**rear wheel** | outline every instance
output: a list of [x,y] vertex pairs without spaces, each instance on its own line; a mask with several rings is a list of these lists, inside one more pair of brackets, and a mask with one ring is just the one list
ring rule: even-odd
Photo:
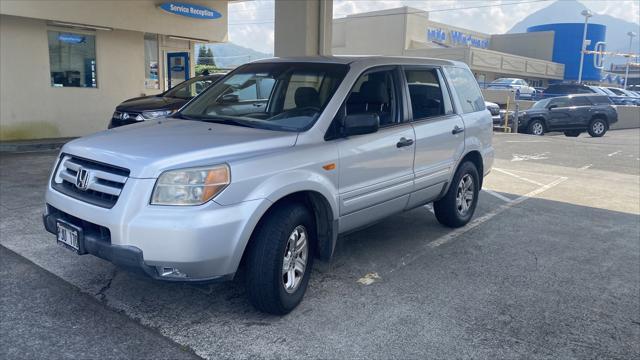
[[531,121],[528,127],[528,133],[532,135],[540,136],[544,135],[545,130],[543,122],[540,120],[535,120]]
[[283,315],[288,313],[292,310],[301,302],[307,287],[313,262],[313,249],[314,240],[313,235],[314,223],[311,215],[307,208],[300,204],[293,203],[280,206],[268,213],[254,234],[250,248],[248,249],[246,283],[249,300],[258,310],[272,314]]
[[466,225],[472,217],[477,205],[480,185],[480,180],[477,168],[471,161],[465,161],[457,170],[452,183],[444,197],[434,203],[434,212],[438,221],[442,224],[449,227],[460,227]]
[[605,119],[596,118],[591,121],[589,125],[588,132],[592,137],[601,137],[606,133],[608,129],[608,125]]
[[565,131],[564,134],[565,136],[570,137],[577,137],[579,136],[581,132],[576,130],[571,130],[573,131]]

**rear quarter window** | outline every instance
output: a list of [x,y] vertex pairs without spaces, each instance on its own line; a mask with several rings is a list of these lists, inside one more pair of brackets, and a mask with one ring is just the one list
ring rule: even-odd
[[462,108],[461,111],[464,113],[476,112],[485,110],[484,100],[478,84],[475,78],[469,69],[459,67],[447,66],[445,70],[456,91],[457,97]]
[[589,99],[594,105],[606,105],[613,104],[608,96],[590,96]]

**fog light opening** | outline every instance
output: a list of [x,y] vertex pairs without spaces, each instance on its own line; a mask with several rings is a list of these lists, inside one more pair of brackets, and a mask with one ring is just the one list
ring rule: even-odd
[[169,267],[158,266],[157,269],[161,277],[182,278],[186,278],[187,274],[182,272],[178,269],[177,268]]

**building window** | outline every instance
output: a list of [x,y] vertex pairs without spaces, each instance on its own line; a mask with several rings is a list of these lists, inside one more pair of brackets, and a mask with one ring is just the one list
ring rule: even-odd
[[97,71],[95,43],[95,35],[77,33],[54,31],[48,31],[51,85],[54,87],[82,87],[97,88]]
[[145,33],[144,36],[145,65],[145,89],[159,89],[159,63],[158,36],[155,34],[151,34]]

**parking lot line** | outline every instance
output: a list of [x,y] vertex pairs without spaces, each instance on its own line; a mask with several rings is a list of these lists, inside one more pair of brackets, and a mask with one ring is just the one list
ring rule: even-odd
[[493,170],[497,171],[502,173],[516,178],[539,186],[543,186],[546,185],[537,181],[526,178],[508,171],[503,169],[497,168],[494,167]]
[[512,202],[512,200],[494,191],[487,189],[481,189],[485,192],[495,197],[508,203]]
[[547,184],[541,184],[540,187],[504,204],[493,210],[475,219],[465,226],[452,231],[426,244],[424,248],[411,254],[410,257],[401,260],[397,266],[388,271],[390,274],[410,264],[425,254],[430,249],[438,247],[445,244],[484,223],[512,207],[522,203],[528,199],[532,198],[560,184],[569,179],[563,176]]

